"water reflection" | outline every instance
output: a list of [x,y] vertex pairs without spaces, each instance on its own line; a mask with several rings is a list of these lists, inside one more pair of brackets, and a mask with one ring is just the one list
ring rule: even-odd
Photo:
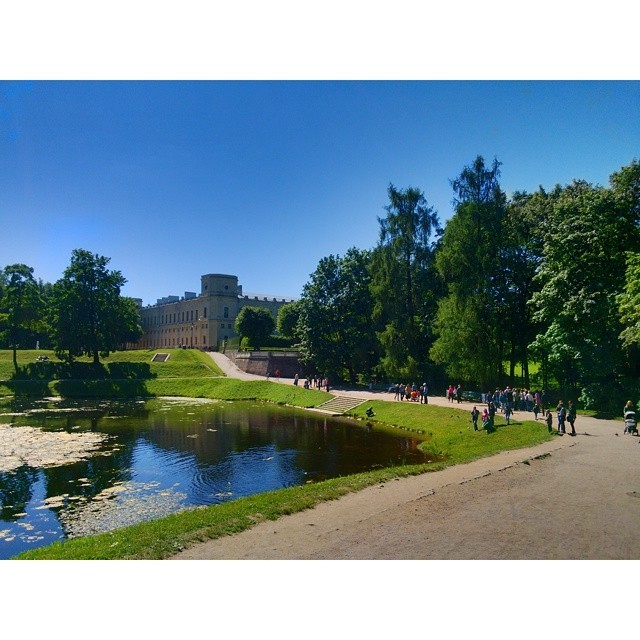
[[337,419],[295,409],[252,403],[206,403],[181,400],[154,400],[133,402],[98,402],[58,401],[30,403],[22,401],[0,402],[0,462],[9,451],[19,451],[24,439],[39,434],[57,434],[65,444],[72,434],[99,434],[105,438],[72,462],[50,457],[36,467],[27,465],[0,471],[0,558],[7,558],[29,548],[50,543],[58,539],[100,532],[161,516],[189,507],[215,504],[250,494],[386,466],[425,461],[411,438],[388,436],[346,419]]

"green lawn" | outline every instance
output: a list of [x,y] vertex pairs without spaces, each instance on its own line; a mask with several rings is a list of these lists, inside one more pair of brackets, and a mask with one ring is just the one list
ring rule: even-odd
[[[101,358],[99,370],[93,366],[92,359],[87,357],[78,358],[71,366],[55,357],[53,351],[43,350],[19,350],[17,354],[20,371],[16,377],[10,350],[0,350],[0,381],[18,378],[44,379],[49,380],[65,378],[94,378],[98,375],[105,378],[162,378],[220,376],[224,374],[209,355],[198,350],[165,349],[143,350],[120,351],[112,353],[106,358]],[[167,353],[171,356],[165,363],[151,362],[155,353]],[[37,362],[38,356],[48,356],[49,362]]]
[[[513,419],[507,427],[504,417],[497,413],[495,420],[497,430],[491,434],[479,428],[477,432],[473,430],[469,411],[445,407],[407,403],[375,401],[358,406],[352,413],[357,419],[365,420],[376,428],[406,431],[422,443],[418,446],[424,451],[451,464],[466,462],[504,450],[530,446],[547,440],[551,437],[542,421],[521,420]],[[368,407],[373,408],[375,416],[368,420],[365,413]]]

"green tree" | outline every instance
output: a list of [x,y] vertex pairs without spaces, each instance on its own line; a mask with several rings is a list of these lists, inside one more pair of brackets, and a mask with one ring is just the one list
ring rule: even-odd
[[432,342],[432,323],[440,290],[433,262],[434,250],[441,231],[437,214],[419,189],[409,188],[401,191],[390,185],[388,189],[389,205],[385,207],[386,217],[377,219],[380,225],[378,246],[373,251],[371,271],[372,275],[371,289],[375,303],[373,317],[382,351],[381,367],[388,377],[415,381],[419,375],[427,373],[428,350]]
[[545,232],[544,259],[536,277],[542,287],[533,297],[536,318],[547,329],[537,335],[533,345],[539,353],[544,352],[561,385],[575,393],[577,384],[609,380],[619,371],[624,359],[618,338],[622,331],[617,298],[623,287],[627,249],[638,246],[638,231],[634,213],[628,202],[617,196],[614,190],[589,184],[584,181],[575,181],[563,190],[553,205]]
[[624,328],[620,335],[623,344],[631,353],[635,354],[636,364],[635,370],[638,365],[637,361],[638,351],[640,347],[640,162],[636,159],[629,165],[622,168],[611,176],[611,185],[614,195],[622,210],[628,210],[635,224],[635,233],[631,233],[625,240],[623,249],[626,255],[626,265],[624,285],[623,290],[617,298],[621,318]]
[[500,331],[508,345],[509,368],[509,382],[514,386],[515,370],[517,363],[521,364],[525,388],[530,388],[529,365],[529,345],[534,339],[540,327],[533,320],[534,308],[530,303],[534,294],[539,288],[535,275],[541,266],[546,225],[553,202],[562,190],[558,187],[548,195],[541,187],[535,194],[515,193],[507,206],[505,218],[498,246],[502,283],[499,304],[501,311],[498,317],[500,324]]
[[300,307],[297,301],[284,305],[279,309],[276,324],[278,333],[285,338],[294,339],[296,336],[296,328],[300,314]]
[[114,325],[112,328],[115,336],[117,336],[118,344],[118,349],[123,349],[125,344],[133,344],[137,342],[144,332],[141,325],[140,312],[138,304],[133,298],[127,297],[120,297],[118,300],[118,308],[114,318]]
[[33,268],[23,264],[14,264],[5,267],[2,278],[4,282],[2,302],[3,311],[0,318],[0,322],[5,326],[13,353],[13,362],[16,373],[18,372],[17,351],[21,341],[28,333],[36,330],[41,322],[42,308],[42,302],[38,285],[33,276]]
[[[627,216],[634,221],[637,231],[640,224],[640,161],[635,159],[628,165],[623,167],[618,171],[612,174],[610,178],[610,186],[619,208],[623,211],[627,212]],[[633,238],[628,239],[633,241]]]
[[500,329],[500,315],[503,310],[508,286],[501,266],[499,246],[505,239],[506,197],[499,186],[500,164],[495,158],[490,168],[486,166],[483,157],[477,156],[472,165],[464,168],[459,177],[451,182],[454,192],[455,213],[446,225],[442,241],[436,253],[436,267],[447,288],[447,296],[440,301],[435,322],[436,339],[430,352],[434,361],[444,365],[448,373],[458,379],[477,382],[484,386],[492,384],[501,377],[506,340]]
[[621,320],[624,327],[620,335],[623,343],[626,347],[640,347],[640,253],[634,253],[628,252],[627,256],[624,289],[617,297]]
[[62,357],[66,353],[69,360],[82,355],[93,357],[94,364],[98,364],[100,356],[106,357],[109,353],[118,349],[122,343],[134,336],[139,337],[141,333],[139,313],[132,300],[121,296],[121,287],[127,282],[120,271],[106,269],[110,259],[84,250],[73,250],[70,266],[65,270],[62,278],[52,286],[52,336],[57,356]]
[[235,331],[242,337],[246,338],[251,346],[257,349],[264,345],[275,329],[275,319],[269,310],[265,308],[248,306],[242,308],[238,314],[235,321]]
[[309,282],[305,284],[299,304],[299,318],[296,330],[302,361],[317,368],[324,373],[342,378],[345,372],[352,384],[356,382],[358,373],[369,374],[376,358],[376,340],[371,321],[373,302],[370,291],[370,252],[350,248],[343,257],[330,255],[320,261]]

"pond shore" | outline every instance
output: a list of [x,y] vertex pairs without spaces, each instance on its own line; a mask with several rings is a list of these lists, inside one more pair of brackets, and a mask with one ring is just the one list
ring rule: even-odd
[[[439,471],[380,484],[272,522],[263,522],[244,532],[191,546],[172,558],[179,559],[640,559],[640,478],[637,471],[640,457],[639,438],[623,434],[623,423],[579,416],[576,426],[578,434],[575,438],[566,435],[532,448],[506,452]],[[361,391],[334,390],[343,395],[357,394],[364,399],[393,400],[390,394]],[[242,377],[221,354],[212,354],[228,375]],[[445,398],[433,397],[432,404],[449,404]],[[469,402],[455,408],[471,408]]]

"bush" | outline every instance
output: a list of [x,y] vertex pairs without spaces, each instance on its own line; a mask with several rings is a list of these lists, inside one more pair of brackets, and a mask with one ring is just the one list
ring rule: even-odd
[[[260,347],[260,350],[265,351],[284,349],[291,349],[294,345],[294,340],[280,336],[270,336],[266,341],[264,345]],[[239,343],[240,350],[250,350],[254,349],[250,342],[249,338],[243,337]],[[226,348],[230,348],[229,343]]]
[[597,383],[593,383],[585,386],[582,390],[579,401],[585,409],[609,413],[615,416],[621,416],[624,404],[629,400],[638,403],[640,408],[640,383],[636,380],[622,379],[609,384]]

